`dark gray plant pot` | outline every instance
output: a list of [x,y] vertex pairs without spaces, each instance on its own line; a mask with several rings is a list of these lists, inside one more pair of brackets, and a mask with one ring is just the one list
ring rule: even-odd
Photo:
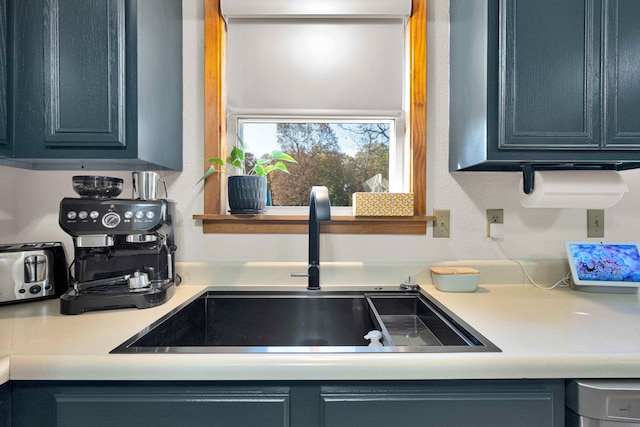
[[238,176],[228,176],[228,199],[231,214],[254,214],[263,213],[266,205],[267,185],[267,178],[264,176],[251,176],[242,175]]

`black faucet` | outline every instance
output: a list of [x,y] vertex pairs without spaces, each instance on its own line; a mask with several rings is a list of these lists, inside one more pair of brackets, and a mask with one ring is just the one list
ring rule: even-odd
[[319,277],[320,249],[320,221],[328,221],[331,219],[330,212],[330,203],[327,186],[313,186],[310,195],[309,230],[309,258],[307,274],[301,274],[291,273],[295,277],[308,277],[308,290],[316,290],[320,289]]

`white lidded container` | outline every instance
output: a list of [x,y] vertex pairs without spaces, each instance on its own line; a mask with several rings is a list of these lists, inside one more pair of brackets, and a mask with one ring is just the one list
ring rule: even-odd
[[444,266],[440,267],[431,267],[431,276],[436,289],[445,292],[474,292],[477,288],[479,277],[479,270],[469,267],[448,267]]

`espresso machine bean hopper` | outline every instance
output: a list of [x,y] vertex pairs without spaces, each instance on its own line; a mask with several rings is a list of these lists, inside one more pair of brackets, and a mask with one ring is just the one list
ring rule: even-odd
[[[174,229],[175,213],[175,204],[165,199],[158,199],[154,190],[153,198],[145,199],[140,198],[122,199],[116,198],[122,190],[123,180],[118,178],[89,176],[74,176],[73,181],[74,190],[79,194],[80,198],[64,198],[60,203],[59,226],[73,238],[74,254],[69,289],[60,298],[61,314],[79,314],[87,311],[130,308],[148,308],[163,304],[171,298],[175,291],[176,279],[174,254],[176,250]],[[157,174],[150,172],[139,172],[152,175],[157,182]]]

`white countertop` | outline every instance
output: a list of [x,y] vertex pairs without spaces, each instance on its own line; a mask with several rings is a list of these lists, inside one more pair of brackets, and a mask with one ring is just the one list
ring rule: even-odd
[[[168,312],[206,289],[199,273],[190,273],[187,268],[185,283],[178,287],[173,298],[163,306],[142,310],[131,309],[86,313],[74,316],[60,315],[58,299],[0,307],[0,384],[9,380],[364,380],[578,378],[640,378],[640,297],[636,295],[594,294],[562,288],[543,290],[527,284],[481,284],[475,293],[446,293],[436,290],[423,273],[417,273],[423,289],[500,348],[501,352],[473,353],[383,353],[263,354],[109,354],[110,351]],[[509,278],[515,273],[513,269],[499,276]],[[297,283],[294,288],[305,289]],[[487,273],[490,281],[495,276]]]

